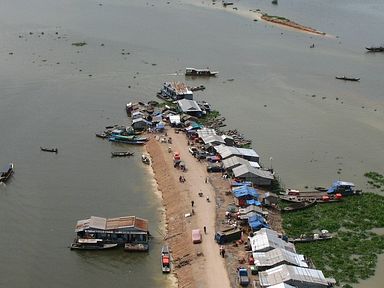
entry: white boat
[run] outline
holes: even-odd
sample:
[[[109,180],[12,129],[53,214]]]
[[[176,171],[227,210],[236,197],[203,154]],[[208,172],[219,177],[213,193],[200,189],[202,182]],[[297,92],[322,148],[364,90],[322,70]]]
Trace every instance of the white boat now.
[[[80,238],[75,240],[75,242],[71,244],[70,249],[73,250],[101,250],[114,248],[118,246],[118,244],[116,243],[106,243],[101,239],[86,239]]]
[[[141,158],[143,163],[149,165],[151,161],[150,161],[149,157],[144,154],[142,154]]]
[[[161,253],[161,264],[162,272],[165,273],[170,273],[171,269],[171,259],[168,245],[164,245],[162,248]]]
[[[205,69],[187,68],[186,69],[185,76],[195,76],[206,77],[215,76],[219,73],[216,71],[211,71],[207,68]]]

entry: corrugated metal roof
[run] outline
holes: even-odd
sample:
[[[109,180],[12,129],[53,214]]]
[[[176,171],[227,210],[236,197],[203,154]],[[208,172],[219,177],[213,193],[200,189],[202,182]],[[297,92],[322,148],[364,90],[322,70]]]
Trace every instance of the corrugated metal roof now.
[[[249,165],[254,168],[260,168],[260,165],[256,162],[252,162],[237,156],[233,156],[223,160],[223,164],[226,170],[227,169],[232,169],[236,167],[244,164]]]
[[[267,287],[270,288],[297,288],[295,287],[285,283],[281,283]]]
[[[198,131],[197,132],[198,135],[201,139],[203,136],[212,135],[216,135],[216,133],[215,129],[209,128],[203,127],[205,128],[203,128]]]
[[[148,220],[136,217],[137,216],[126,216],[115,218],[105,218],[92,216],[88,219],[78,221],[76,226],[75,231],[76,232],[82,231],[87,229],[108,230],[116,230],[126,228],[135,228],[144,231],[148,231]]]
[[[259,157],[259,155],[257,154],[255,150],[247,148],[237,148],[238,150],[243,156],[248,157]]]
[[[183,112],[202,112],[201,108],[198,105],[196,101],[192,100],[184,99],[182,99],[178,101],[177,102],[179,106]]]
[[[166,86],[173,90],[178,94],[180,95],[185,94],[192,94],[194,93],[190,90],[189,89],[185,83],[179,82],[168,82],[163,85]]]
[[[299,287],[306,287],[309,285],[305,283],[314,283],[318,285],[328,286],[328,282],[320,270],[306,268],[283,264],[283,265],[278,266],[259,273],[259,279],[260,283],[263,287],[277,284],[291,280],[294,280],[303,284]]]
[[[272,173],[268,171],[263,170],[254,168],[249,165],[244,164],[242,165],[241,165],[232,169],[233,172],[235,177],[252,177],[250,174],[254,175],[254,177],[257,177],[269,179],[273,180],[274,178]]]
[[[202,139],[205,144],[208,144],[214,142],[218,142],[224,144],[225,142],[221,136],[217,135],[204,135],[199,138],[203,138]]]
[[[293,265],[303,267],[308,267],[308,265],[304,260],[304,255],[298,254],[279,248],[276,248],[272,250],[267,252],[257,252],[253,253],[253,256],[255,261],[255,265],[258,266],[268,267],[277,265],[278,264],[283,264],[283,262],[286,262]]]
[[[281,239],[276,231],[269,229],[263,228],[261,229],[255,233],[253,237],[248,237],[249,240],[252,248],[252,251],[255,252],[271,250],[275,248],[281,248],[292,252],[296,252],[294,244],[285,241]]]

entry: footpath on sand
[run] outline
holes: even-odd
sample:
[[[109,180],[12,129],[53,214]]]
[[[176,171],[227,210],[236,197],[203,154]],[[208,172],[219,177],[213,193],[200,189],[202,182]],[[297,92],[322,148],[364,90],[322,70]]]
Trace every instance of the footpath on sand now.
[[[178,287],[230,287],[229,281],[224,259],[220,256],[219,247],[214,239],[216,215],[215,192],[211,184],[206,181],[208,175],[204,166],[188,152],[187,140],[183,133],[177,134],[171,129],[167,129],[168,137],[172,137],[172,144],[164,143],[155,139],[156,134],[149,134],[151,139],[146,146],[147,151],[150,155],[152,160],[152,167],[158,187],[162,195],[166,215],[167,235],[165,239],[172,251],[174,260],[174,272],[178,280]],[[187,168],[186,173],[173,166],[173,153],[168,152],[169,145],[173,151],[178,151]],[[202,234],[202,244],[192,244],[191,233],[192,229],[200,229]],[[194,201],[194,215],[185,218],[186,213],[192,213],[192,201]],[[184,176],[186,182],[179,182],[179,176]],[[199,193],[203,193],[203,197],[199,197]],[[205,197],[209,197],[210,202],[208,202]],[[206,229],[206,235],[204,231],[204,225]]]

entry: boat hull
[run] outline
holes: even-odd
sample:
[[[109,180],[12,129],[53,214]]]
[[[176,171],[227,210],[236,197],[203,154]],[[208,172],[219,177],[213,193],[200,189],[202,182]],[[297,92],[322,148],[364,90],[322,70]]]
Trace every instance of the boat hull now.
[[[117,244],[111,244],[93,245],[87,245],[76,243],[72,243],[70,247],[71,250],[105,250],[115,248],[119,245]]]
[[[8,168],[4,170],[6,171],[2,171],[0,175],[0,182],[3,183],[7,182],[12,175],[13,175],[14,171],[14,167],[13,163],[9,163],[8,167],[6,167]]]

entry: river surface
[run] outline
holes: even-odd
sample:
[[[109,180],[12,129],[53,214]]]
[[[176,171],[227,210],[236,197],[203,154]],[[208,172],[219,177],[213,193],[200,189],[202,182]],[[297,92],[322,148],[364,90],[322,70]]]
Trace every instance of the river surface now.
[[[308,186],[328,186],[335,178],[355,182],[362,190],[367,188],[363,174],[369,170],[383,173],[384,153],[384,54],[366,54],[364,46],[384,44],[384,2],[377,0],[341,0],[285,1],[273,6],[269,1],[236,1],[233,7],[224,8],[209,1],[166,1],[112,0],[108,1],[42,0],[1,0],[0,5],[0,166],[14,161],[16,173],[7,186],[0,187],[0,256],[0,287],[163,287],[170,284],[168,277],[161,274],[159,267],[160,233],[164,226],[160,198],[154,191],[154,184],[148,167],[143,167],[139,157],[142,148],[130,147],[137,157],[126,159],[110,159],[110,152],[125,149],[94,137],[94,133],[111,124],[130,124],[124,110],[125,104],[133,100],[152,100],[164,81],[185,81],[192,86],[205,85],[207,89],[194,95],[196,100],[206,100],[227,119],[228,129],[237,129],[253,142],[253,147],[260,155],[263,164],[276,170],[285,186],[298,189]],[[128,254],[118,250],[105,253],[77,253],[66,248],[73,238],[75,222],[92,215],[103,217],[134,215],[149,219],[151,232],[155,237],[148,254]],[[260,9],[272,15],[279,15],[328,33],[327,37],[314,36],[254,21],[251,10]],[[218,78],[186,80],[183,75],[185,67],[207,67],[220,71]],[[380,287],[384,277],[381,273],[358,287]],[[334,80],[337,75],[361,77],[359,84]],[[59,147],[58,155],[40,152],[39,146]],[[73,42],[87,42],[83,47],[72,46]],[[384,266],[381,256],[378,271]]]

